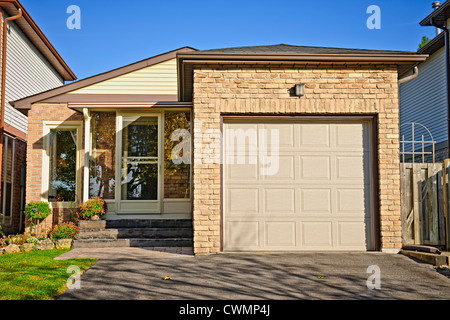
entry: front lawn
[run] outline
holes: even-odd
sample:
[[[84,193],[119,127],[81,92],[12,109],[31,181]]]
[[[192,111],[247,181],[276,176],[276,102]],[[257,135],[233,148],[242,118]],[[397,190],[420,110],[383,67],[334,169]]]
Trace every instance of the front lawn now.
[[[0,300],[51,300],[62,294],[67,288],[67,281],[69,277],[74,275],[73,272],[67,273],[68,266],[77,266],[83,272],[93,265],[97,260],[91,259],[52,260],[58,256],[70,250],[55,250],[34,251],[27,253],[21,253],[9,254],[0,256]]]

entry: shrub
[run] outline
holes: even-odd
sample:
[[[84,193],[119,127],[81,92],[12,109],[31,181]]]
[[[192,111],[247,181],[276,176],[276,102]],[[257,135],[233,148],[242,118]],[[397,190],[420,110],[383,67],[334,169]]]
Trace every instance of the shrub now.
[[[105,214],[106,212],[106,208],[104,200],[98,197],[94,197],[82,203],[79,207],[79,211],[77,215],[78,220],[88,220],[94,216],[99,216],[99,217]]]
[[[44,219],[50,215],[51,211],[49,204],[49,203],[41,201],[37,201],[39,202],[32,202],[28,203],[26,207],[24,212],[26,216],[27,216],[31,219],[35,219],[39,220]]]
[[[28,239],[27,237],[26,243],[31,243],[36,244],[38,242],[38,238],[34,237],[29,237]]]
[[[71,222],[66,222],[68,223],[63,223],[54,227],[50,234],[51,240],[55,241],[63,239],[72,239],[72,240],[76,239],[80,231],[80,230],[75,224]]]

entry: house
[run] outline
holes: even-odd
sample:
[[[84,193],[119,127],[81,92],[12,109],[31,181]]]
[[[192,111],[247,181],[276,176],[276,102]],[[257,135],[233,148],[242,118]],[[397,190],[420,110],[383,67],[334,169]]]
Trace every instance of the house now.
[[[2,14],[2,48],[5,52],[3,62],[0,67],[5,76],[2,87],[4,91],[4,125],[0,124],[0,142],[3,134],[3,150],[0,160],[1,176],[0,193],[1,197],[0,212],[4,214],[0,218],[0,224],[4,233],[9,234],[19,233],[23,230],[24,220],[22,213],[25,202],[25,185],[26,145],[28,121],[27,117],[9,104],[9,102],[63,85],[67,81],[77,80],[74,74],[19,1],[8,0],[0,2],[0,6]]]
[[[419,54],[426,54],[430,57],[425,61],[418,64],[418,74],[416,78],[412,80],[400,85],[400,122],[401,126],[400,131],[401,139],[408,141],[412,140],[412,123],[416,123],[415,127],[415,141],[421,141],[423,136],[426,141],[435,141],[435,162],[443,162],[443,160],[449,158],[448,139],[449,134],[448,129],[447,74],[445,42],[445,32],[440,32],[438,27],[438,35],[418,51]],[[439,17],[439,20],[446,21],[450,16],[450,1],[446,1],[441,7],[439,3],[432,3],[435,10],[421,22],[422,26],[430,25],[430,19],[434,17]],[[432,144],[427,143],[424,149],[425,152],[432,153]],[[422,146],[419,142],[413,149],[420,154],[422,151]],[[425,157],[425,161],[432,162],[431,153]],[[405,150],[411,152],[411,144],[405,144]],[[412,70],[408,70],[403,76],[411,74]],[[422,161],[420,156],[415,159]]]
[[[26,201],[42,200],[51,202],[53,214],[47,218],[48,223],[70,219],[71,207],[93,196],[103,197],[108,205],[107,222],[128,220],[190,221],[193,226],[193,245],[195,254],[210,254],[225,251],[377,251],[397,252],[401,246],[400,176],[399,167],[399,113],[398,90],[399,74],[426,60],[427,55],[412,52],[311,47],[280,44],[276,45],[203,50],[185,47],[54,89],[15,101],[13,106],[28,116]]]

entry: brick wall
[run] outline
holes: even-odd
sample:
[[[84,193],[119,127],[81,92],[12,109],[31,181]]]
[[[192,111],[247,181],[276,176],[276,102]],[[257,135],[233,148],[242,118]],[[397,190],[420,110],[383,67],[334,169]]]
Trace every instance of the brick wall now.
[[[354,65],[350,66],[312,65],[305,67],[282,65],[277,66],[227,65],[195,65],[194,70],[193,109],[194,121],[201,121],[203,133],[210,129],[220,130],[220,113],[291,114],[320,114],[325,115],[378,114],[379,190],[379,198],[381,244],[382,250],[401,248],[401,225],[399,159],[399,110],[397,72],[396,66],[382,65]],[[220,252],[220,164],[199,162],[198,156],[201,152],[202,142],[198,136],[198,128],[194,128],[193,208],[194,230],[194,252],[200,255]],[[306,84],[304,97],[300,98],[292,96],[292,88],[298,83]]]
[[[65,104],[35,104],[29,112],[28,117],[27,161],[26,192],[26,203],[34,201],[41,201],[42,185],[42,161],[43,139],[43,121],[82,121],[84,116],[80,113],[68,108]],[[69,220],[72,213],[70,209],[63,209],[54,205],[53,213],[41,223],[42,228],[49,228],[56,223]],[[84,165],[84,156],[81,160],[81,165]],[[25,227],[28,227],[28,222]]]

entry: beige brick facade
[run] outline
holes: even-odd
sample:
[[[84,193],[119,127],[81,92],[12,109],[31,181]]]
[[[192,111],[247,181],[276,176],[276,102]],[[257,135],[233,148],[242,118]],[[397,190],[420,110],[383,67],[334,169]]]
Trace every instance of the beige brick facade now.
[[[201,121],[202,129],[194,128],[194,154],[193,189],[194,253],[199,254],[219,253],[221,240],[221,167],[219,163],[204,163],[197,157],[208,142],[208,137],[198,138],[200,129],[204,135],[210,129],[221,130],[221,114],[273,114],[322,115],[326,116],[339,115],[377,115],[379,186],[379,197],[380,235],[381,249],[385,250],[401,248],[400,172],[399,165],[399,113],[397,67],[392,65],[349,65],[345,66],[319,65],[298,66],[290,65],[194,65],[193,111],[194,121]],[[296,83],[306,83],[304,97],[291,96],[290,92]]]

